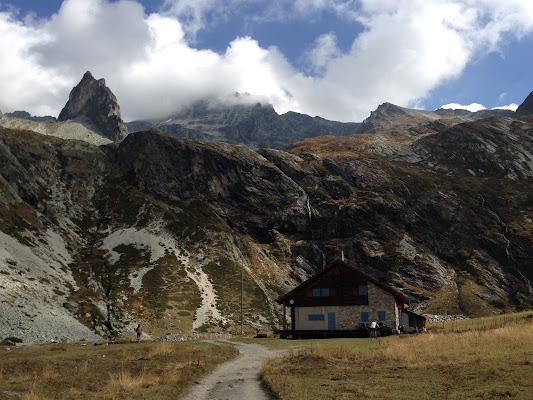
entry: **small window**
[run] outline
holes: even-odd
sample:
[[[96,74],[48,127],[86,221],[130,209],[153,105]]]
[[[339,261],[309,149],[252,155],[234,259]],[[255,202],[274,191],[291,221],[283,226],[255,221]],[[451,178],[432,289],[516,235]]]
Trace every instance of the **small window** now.
[[[329,297],[330,293],[330,292],[329,288],[313,288],[313,297]]]
[[[325,318],[324,314],[312,314],[308,315],[308,320],[311,321],[324,321],[325,319]]]
[[[385,321],[386,319],[386,311],[378,311],[378,320],[381,321]]]
[[[362,322],[368,322],[369,320],[369,313],[367,312],[362,312],[361,314],[361,318]]]
[[[359,294],[360,296],[364,296],[368,295],[368,292],[367,285],[359,285]]]

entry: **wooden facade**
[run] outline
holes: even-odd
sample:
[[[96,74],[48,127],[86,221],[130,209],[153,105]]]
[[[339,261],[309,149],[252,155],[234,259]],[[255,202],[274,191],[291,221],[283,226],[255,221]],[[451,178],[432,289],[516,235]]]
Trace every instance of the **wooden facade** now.
[[[341,260],[336,260],[308,280],[278,299],[277,302],[283,305],[283,333],[292,332],[301,335],[311,332],[318,332],[317,336],[328,332],[333,333],[337,336],[344,331],[349,336],[361,334],[365,334],[371,321],[377,321],[382,327],[382,333],[389,333],[394,331],[406,321],[401,315],[408,316],[406,308],[410,302],[402,294],[379,282]],[[286,316],[286,309],[290,309],[290,326]]]

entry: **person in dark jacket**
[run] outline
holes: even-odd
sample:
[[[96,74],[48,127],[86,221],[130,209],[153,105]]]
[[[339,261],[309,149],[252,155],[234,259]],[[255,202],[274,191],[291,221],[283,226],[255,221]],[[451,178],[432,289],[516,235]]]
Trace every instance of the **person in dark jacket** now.
[[[142,327],[140,323],[139,323],[136,329],[135,329],[137,336],[137,343],[140,343],[140,341],[142,333]]]

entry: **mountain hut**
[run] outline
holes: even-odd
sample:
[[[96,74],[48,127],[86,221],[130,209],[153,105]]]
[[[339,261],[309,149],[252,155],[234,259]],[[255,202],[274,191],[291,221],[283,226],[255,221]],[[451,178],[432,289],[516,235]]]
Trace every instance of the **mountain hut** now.
[[[380,326],[379,330],[383,336],[397,332],[402,325],[405,332],[413,332],[421,326],[425,326],[425,318],[407,310],[410,301],[399,292],[381,283],[352,266],[338,259],[291,291],[277,299],[278,303],[283,305],[283,329],[275,332],[283,338],[340,337],[369,336],[370,322],[377,321]],[[288,327],[286,315],[287,308],[290,308],[290,327]]]

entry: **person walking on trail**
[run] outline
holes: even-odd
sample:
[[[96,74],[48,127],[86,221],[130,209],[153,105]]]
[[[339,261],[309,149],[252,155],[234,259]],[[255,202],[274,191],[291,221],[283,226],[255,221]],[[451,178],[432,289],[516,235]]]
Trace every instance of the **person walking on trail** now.
[[[376,338],[377,336],[377,330],[379,327],[378,323],[376,321],[372,321],[370,327],[370,334],[372,338]]]
[[[136,329],[135,329],[137,336],[137,343],[140,343],[142,332],[142,327],[140,323],[139,323]]]

